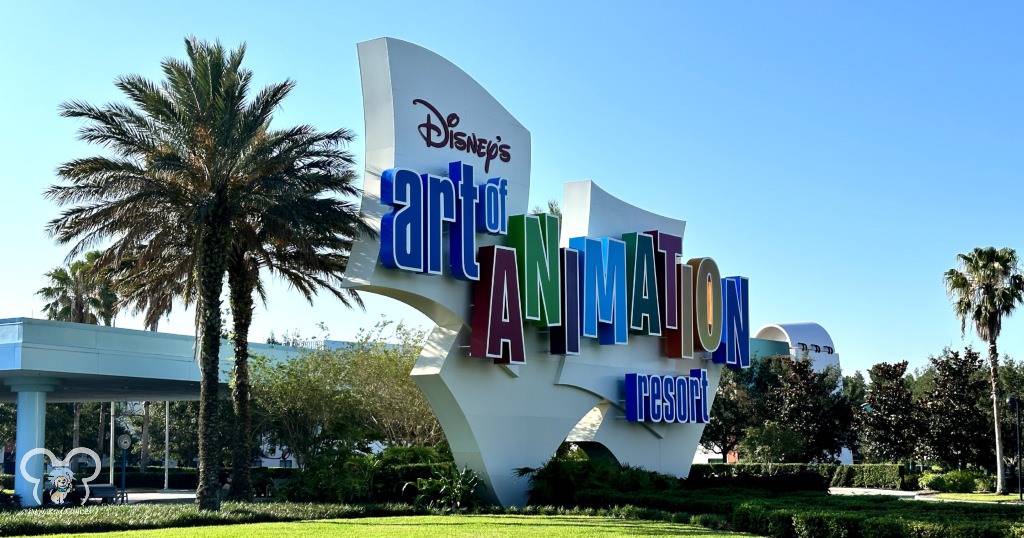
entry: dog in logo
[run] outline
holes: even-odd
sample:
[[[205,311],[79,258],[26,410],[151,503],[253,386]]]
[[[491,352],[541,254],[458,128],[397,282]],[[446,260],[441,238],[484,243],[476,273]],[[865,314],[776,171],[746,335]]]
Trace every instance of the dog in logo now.
[[[64,505],[67,497],[74,489],[73,481],[74,479],[74,473],[68,467],[53,467],[50,472],[52,482],[54,486],[49,493],[51,503],[55,505]]]
[[[37,506],[43,504],[39,496],[42,478],[37,478],[28,468],[30,460],[35,456],[47,456],[53,465],[50,473],[54,486],[50,493],[50,500],[55,505],[61,505],[68,504],[67,498],[73,487],[74,474],[69,467],[73,457],[79,454],[86,454],[94,461],[94,470],[92,475],[86,478],[82,478],[82,485],[84,489],[83,504],[88,500],[90,492],[89,482],[97,478],[100,473],[101,468],[99,455],[93,450],[82,447],[77,447],[68,452],[64,459],[58,459],[50,450],[43,448],[35,448],[29,451],[20,458],[19,470],[23,479],[32,485],[32,497]],[[42,466],[39,462],[37,469],[42,470]]]

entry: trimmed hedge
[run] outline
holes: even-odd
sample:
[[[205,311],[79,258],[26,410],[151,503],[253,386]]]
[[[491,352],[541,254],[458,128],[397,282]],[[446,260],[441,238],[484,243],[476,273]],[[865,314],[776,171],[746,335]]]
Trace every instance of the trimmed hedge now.
[[[713,464],[695,464],[691,467],[690,480],[712,477],[749,475],[754,476],[779,475],[795,475],[803,473],[816,473],[823,477],[831,487],[852,487],[882,489],[917,489],[916,475],[907,477],[904,466],[893,464],[857,464],[853,465],[825,464],[816,465],[808,464],[773,464],[769,473],[769,465],[756,463],[725,464],[717,463]]]
[[[172,528],[235,524],[366,517],[416,515],[430,513],[407,505],[338,505],[283,503],[243,503],[225,502],[221,511],[200,511],[195,504],[142,504],[118,506],[91,506],[63,509],[28,509],[0,513],[0,536],[110,532],[143,529]]]
[[[1004,505],[982,505],[971,503],[947,503],[902,500],[888,496],[833,496],[812,492],[775,495],[765,491],[721,489],[667,493],[626,493],[604,489],[580,492],[579,497],[584,506],[594,509],[610,506],[631,504],[643,509],[654,509],[669,513],[706,514],[710,521],[728,521],[728,529],[781,538],[805,538],[834,537],[855,538],[1024,537],[1024,524],[1018,523],[1024,516],[1024,507]]]

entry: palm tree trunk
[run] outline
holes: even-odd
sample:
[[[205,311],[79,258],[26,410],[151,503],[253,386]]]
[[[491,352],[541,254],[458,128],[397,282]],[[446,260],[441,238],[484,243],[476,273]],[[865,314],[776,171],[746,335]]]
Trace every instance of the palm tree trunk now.
[[[142,436],[140,451],[140,471],[145,472],[149,462],[150,428],[150,402],[146,400],[143,404],[144,413],[143,417]]]
[[[77,402],[73,404],[74,412],[73,433],[72,448],[76,448],[80,446],[80,431],[81,403]],[[79,468],[77,455],[71,465],[72,471],[77,473]]]
[[[1003,447],[1001,433],[1001,418],[999,408],[999,404],[1001,400],[1001,394],[998,369],[998,354],[995,340],[994,339],[989,342],[989,356],[990,376],[992,391],[993,410],[995,433],[995,443],[997,470],[996,473],[996,495],[1002,495],[1006,493],[1003,454]]]
[[[104,435],[105,431],[104,408],[104,402],[99,402],[99,417],[98,426],[97,447],[96,451],[101,461],[96,464],[102,467],[102,459],[104,451]]]
[[[200,302],[197,314],[201,343],[199,360],[201,373],[199,423],[199,477],[196,498],[199,510],[220,510],[220,487],[219,482],[220,460],[220,448],[218,426],[219,359],[220,335],[222,326],[221,309],[221,297],[225,267],[227,222],[226,185],[217,191],[209,219],[205,225],[202,247],[201,267],[199,271],[200,290]]]
[[[231,308],[234,325],[234,384],[232,394],[236,425],[232,453],[232,481],[230,497],[234,499],[251,501],[254,496],[251,480],[250,468],[252,464],[250,394],[248,364],[248,343],[247,339],[253,312],[253,297],[254,283],[242,253],[232,253],[228,268]]]

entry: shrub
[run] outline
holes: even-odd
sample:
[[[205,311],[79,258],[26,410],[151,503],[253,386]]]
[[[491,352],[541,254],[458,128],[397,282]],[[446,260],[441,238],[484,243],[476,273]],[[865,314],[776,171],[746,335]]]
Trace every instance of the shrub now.
[[[944,477],[942,474],[927,472],[922,475],[919,481],[921,487],[925,489],[939,491],[946,491],[946,482]]]
[[[347,446],[339,446],[328,450],[310,460],[302,470],[283,488],[281,493],[286,500],[297,502],[328,502],[332,503],[343,502],[355,496],[360,489],[356,479],[346,472],[346,466],[352,457],[362,458]]]
[[[902,538],[907,535],[907,531],[906,524],[900,520],[887,517],[875,517],[866,519],[859,524],[862,538]]]
[[[920,482],[921,474],[918,472],[912,472],[904,475],[901,490],[910,491],[916,491],[921,489]]]
[[[478,506],[482,501],[478,491],[483,485],[477,473],[466,468],[460,471],[453,467],[450,472],[435,472],[433,477],[418,479],[415,485],[418,491],[415,502],[417,506],[426,506],[432,509],[440,509],[448,513],[454,513]]]
[[[14,475],[8,474],[4,474],[0,473],[0,489],[14,489]]]
[[[4,492],[0,492],[0,511],[11,511],[19,509],[21,504],[20,501],[20,496],[13,494],[9,494]]]
[[[989,475],[975,476],[975,491],[980,492],[991,492],[995,491],[996,483],[995,476]]]
[[[847,538],[858,531],[861,523],[866,517],[855,514],[841,513],[833,511],[818,511],[812,512],[799,513],[792,516],[793,528],[797,538]]]
[[[975,474],[967,470],[955,470],[944,475],[945,488],[939,491],[954,493],[970,493],[975,491]]]
[[[379,502],[394,502],[413,503],[417,493],[415,485],[419,479],[432,477],[435,471],[448,474],[454,467],[454,463],[445,461],[440,463],[416,463],[393,465],[382,464],[378,472],[374,486],[374,501]]]

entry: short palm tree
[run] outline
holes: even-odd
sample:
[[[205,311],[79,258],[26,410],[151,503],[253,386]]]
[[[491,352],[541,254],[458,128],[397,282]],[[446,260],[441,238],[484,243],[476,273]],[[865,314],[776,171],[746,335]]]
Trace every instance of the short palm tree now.
[[[67,267],[59,267],[45,273],[49,283],[36,293],[48,302],[42,308],[48,319],[79,323],[112,325],[116,310],[115,304],[118,297],[112,290],[110,281],[95,269],[95,264],[100,255],[98,251],[87,252],[84,260],[76,260]]]
[[[116,305],[118,297],[112,290],[113,285],[107,275],[98,269],[97,262],[102,254],[98,250],[86,253],[85,259],[72,262],[67,268],[59,267],[47,272],[48,285],[40,289],[37,294],[47,301],[43,309],[48,319],[62,321],[90,324],[101,324],[111,326],[117,311]],[[75,402],[74,409],[72,444],[79,447],[80,429],[81,403]]]
[[[189,38],[185,43],[189,61],[167,59],[162,63],[166,80],[156,84],[136,75],[119,78],[116,84],[135,106],[113,104],[100,108],[76,101],[62,105],[62,115],[89,120],[79,137],[111,149],[115,156],[73,160],[59,168],[60,177],[71,184],[50,187],[46,195],[63,205],[77,204],[49,224],[50,232],[63,243],[78,239],[72,253],[102,241],[111,241],[101,263],[115,271],[126,302],[145,312],[147,325],[155,324],[177,298],[196,305],[197,346],[202,377],[200,393],[200,481],[196,499],[201,509],[219,509],[218,454],[216,423],[221,300],[224,275],[241,254],[248,281],[238,283],[240,295],[249,295],[248,308],[240,298],[238,311],[252,313],[252,292],[261,290],[258,276],[260,266],[276,270],[302,292],[326,284],[341,297],[338,279],[352,234],[365,229],[352,206],[332,198],[333,193],[352,193],[351,156],[340,148],[352,136],[345,130],[322,133],[308,126],[271,131],[272,112],[293,87],[292,81],[267,86],[250,101],[247,97],[251,73],[241,68],[245,45],[228,53],[221,45]],[[248,326],[244,319],[244,330],[236,326],[236,342],[246,341]],[[248,384],[242,371],[236,371],[236,386]],[[305,242],[292,242],[303,232],[310,234]],[[235,360],[244,365],[248,350]],[[279,261],[301,259],[302,264]]]
[[[1024,297],[1024,278],[1021,274],[1016,253],[1012,248],[974,248],[970,253],[957,255],[959,267],[948,270],[944,275],[947,293],[953,299],[954,311],[961,321],[962,334],[969,323],[980,338],[988,343],[991,388],[994,414],[997,473],[997,494],[1005,494],[1003,451],[1001,435],[999,405],[1002,397],[998,371],[999,363],[997,345],[997,340],[1001,332],[1003,318],[1008,317]]]

